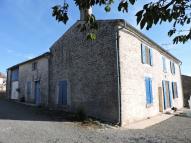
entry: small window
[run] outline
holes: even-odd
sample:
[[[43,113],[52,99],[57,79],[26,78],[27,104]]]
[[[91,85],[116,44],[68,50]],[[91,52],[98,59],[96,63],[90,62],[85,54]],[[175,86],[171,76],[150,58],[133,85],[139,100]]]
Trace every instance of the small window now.
[[[175,66],[174,62],[171,62],[170,60],[170,69],[172,74],[175,75]]]
[[[152,66],[153,64],[153,53],[152,49],[142,44],[141,45],[141,56],[142,62],[143,64],[147,64]]]
[[[37,68],[37,62],[33,62],[35,63],[32,63],[32,71],[36,70]]]
[[[147,105],[151,105],[153,103],[153,99],[152,88],[152,79],[148,77],[145,77],[145,81],[146,93],[146,103]]]
[[[176,82],[172,82],[172,91],[174,100],[176,98],[178,98],[178,96],[177,83]]]
[[[166,63],[166,58],[164,57],[162,57],[163,70],[163,72],[167,73],[165,72],[167,72]]]

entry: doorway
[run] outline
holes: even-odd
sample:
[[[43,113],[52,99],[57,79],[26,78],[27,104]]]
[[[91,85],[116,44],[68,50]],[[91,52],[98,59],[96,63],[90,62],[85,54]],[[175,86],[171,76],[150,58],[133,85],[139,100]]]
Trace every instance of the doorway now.
[[[58,105],[67,105],[67,81],[65,80],[61,81],[59,81],[59,90],[58,101]]]

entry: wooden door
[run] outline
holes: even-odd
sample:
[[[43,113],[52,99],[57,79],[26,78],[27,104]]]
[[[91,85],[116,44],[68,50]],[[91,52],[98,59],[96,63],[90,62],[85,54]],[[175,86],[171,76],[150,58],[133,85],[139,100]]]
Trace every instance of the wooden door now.
[[[67,105],[67,81],[63,80],[65,81],[60,81],[59,84],[59,90],[58,103],[60,105]]]
[[[41,104],[41,100],[40,87],[40,81],[35,81],[35,93],[34,91],[35,95],[35,101],[36,105],[40,105]]]

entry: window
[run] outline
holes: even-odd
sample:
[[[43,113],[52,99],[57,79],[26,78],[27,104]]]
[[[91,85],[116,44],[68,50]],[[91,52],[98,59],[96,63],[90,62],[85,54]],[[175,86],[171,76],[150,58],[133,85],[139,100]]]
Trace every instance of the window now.
[[[178,96],[177,83],[176,82],[172,82],[172,91],[174,100],[176,98],[178,98]]]
[[[164,57],[162,57],[163,70],[163,72],[167,73],[165,72],[167,72],[166,63],[166,58]]]
[[[170,69],[172,74],[174,75],[175,73],[175,66],[174,62],[171,62],[170,60]]]
[[[166,109],[172,107],[172,93],[170,83],[171,82],[163,80],[162,83],[163,91],[164,105],[164,109]]]
[[[11,76],[12,81],[18,81],[19,79],[19,69],[18,68],[13,70],[12,69]]]
[[[146,93],[146,104],[149,105],[153,103],[153,99],[152,90],[152,79],[148,77],[145,77],[145,81]]]
[[[153,52],[151,48],[149,48],[146,46],[142,44],[141,45],[141,56],[142,62],[143,64],[147,64],[152,66],[153,64]]]
[[[31,96],[31,82],[29,80],[27,83],[27,96]]]
[[[37,62],[33,62],[35,63],[32,63],[32,71],[36,70],[37,68]]]

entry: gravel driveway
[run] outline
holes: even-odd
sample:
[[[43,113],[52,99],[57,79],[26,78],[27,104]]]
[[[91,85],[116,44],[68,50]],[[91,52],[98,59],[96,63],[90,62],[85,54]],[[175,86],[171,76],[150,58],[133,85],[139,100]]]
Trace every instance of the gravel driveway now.
[[[144,129],[136,129],[114,128],[109,127],[105,128],[96,128],[84,126],[77,122],[72,122],[65,120],[54,120],[57,118],[52,118],[52,115],[46,114],[39,109],[34,107],[30,107],[16,103],[9,102],[4,100],[0,100],[0,143],[66,143],[128,143],[176,143],[191,143],[191,118],[174,116],[162,122]]]

